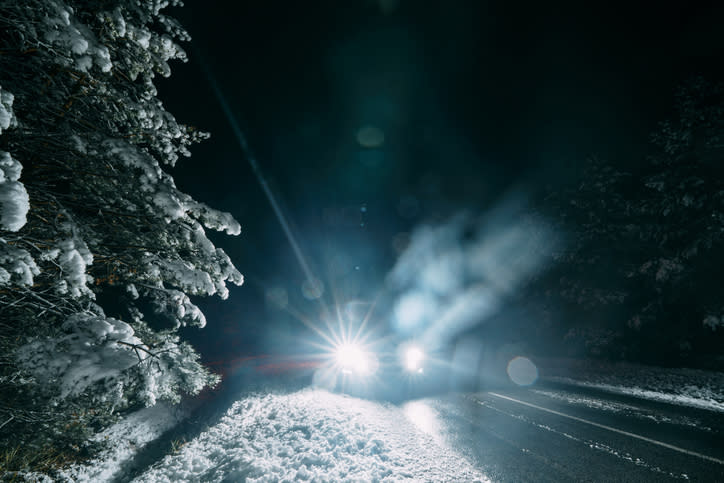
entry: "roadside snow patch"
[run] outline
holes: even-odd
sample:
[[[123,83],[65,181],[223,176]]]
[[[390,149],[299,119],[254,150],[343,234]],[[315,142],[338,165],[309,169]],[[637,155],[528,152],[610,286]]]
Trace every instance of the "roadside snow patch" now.
[[[657,423],[667,423],[695,427],[705,431],[712,431],[712,429],[706,426],[699,420],[684,416],[667,416],[650,410],[645,408],[623,403],[616,401],[609,401],[601,399],[596,399],[570,393],[561,393],[543,390],[532,390],[532,392],[554,399],[560,400],[572,405],[583,406],[594,409],[627,415],[643,419],[651,420]]]
[[[306,389],[292,394],[251,396],[235,402],[219,423],[183,447],[179,453],[167,456],[134,482],[212,481],[245,481],[249,482],[304,481],[490,481],[461,455],[408,419],[400,408],[313,389]]]
[[[173,427],[188,416],[188,412],[179,408],[165,403],[157,403],[155,406],[143,409],[131,414],[116,424],[96,435],[93,439],[97,441],[108,441],[108,448],[100,456],[84,465],[75,465],[61,471],[56,481],[81,482],[93,482],[110,481],[116,478],[122,478],[121,472],[123,464],[129,461],[143,448],[150,442],[154,440]]]
[[[663,368],[627,363],[609,363],[601,361],[589,361],[566,359],[536,359],[536,363],[541,371],[541,378],[545,380],[584,387],[588,387],[641,398],[724,412],[724,373],[684,368]]]

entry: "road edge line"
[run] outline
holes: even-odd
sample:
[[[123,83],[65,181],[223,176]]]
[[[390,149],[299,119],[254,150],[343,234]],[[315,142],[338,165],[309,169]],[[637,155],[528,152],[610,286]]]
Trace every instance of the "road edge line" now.
[[[716,463],[724,466],[724,460],[689,450],[673,445],[609,426],[584,419],[540,406],[513,398],[492,392],[488,392],[490,395],[553,414],[590,425],[634,438],[669,449]],[[479,400],[478,404],[483,404]]]

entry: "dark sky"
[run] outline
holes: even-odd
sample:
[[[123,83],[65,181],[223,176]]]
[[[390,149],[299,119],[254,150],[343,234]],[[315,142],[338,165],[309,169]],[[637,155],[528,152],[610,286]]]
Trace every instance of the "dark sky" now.
[[[259,1],[224,2],[187,0],[185,8],[170,11],[191,32],[193,48],[186,44],[190,63],[173,65],[171,79],[159,82],[160,96],[178,120],[213,133],[174,173],[178,185],[198,199],[234,214],[244,228],[241,237],[216,237],[248,279],[225,303],[204,302],[210,326],[193,337],[204,354],[272,350],[281,334],[293,334],[299,323],[269,303],[268,295],[286,292],[290,306],[314,317],[320,306],[306,299],[300,289],[305,278],[280,227],[231,130],[197,60],[201,56],[217,80],[236,116],[316,275],[325,283],[327,301],[332,290],[349,299],[370,300],[382,285],[408,232],[419,222],[443,216],[461,208],[483,212],[511,188],[534,194],[543,187],[570,180],[587,154],[596,153],[625,165],[637,163],[657,122],[670,113],[675,85],[698,73],[721,78],[724,16],[717,2],[571,3],[401,0]]]

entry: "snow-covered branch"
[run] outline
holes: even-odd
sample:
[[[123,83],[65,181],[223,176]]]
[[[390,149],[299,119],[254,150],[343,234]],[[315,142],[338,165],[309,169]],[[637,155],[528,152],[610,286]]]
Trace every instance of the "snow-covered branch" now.
[[[238,235],[241,227],[231,214],[218,211],[180,191],[167,169],[190,154],[189,147],[209,135],[177,121],[157,97],[154,77],[171,75],[169,61],[187,59],[177,42],[190,40],[188,34],[172,19],[160,13],[165,6],[179,2],[124,0],[109,3],[80,0],[13,0],[0,3],[0,234],[0,318],[7,329],[0,337],[0,350],[5,355],[0,370],[3,414],[15,414],[25,404],[56,408],[49,420],[58,422],[63,407],[76,408],[89,424],[106,414],[138,404],[154,404],[158,398],[177,400],[181,392],[194,393],[217,381],[198,361],[198,355],[174,333],[182,325],[204,326],[206,318],[190,297],[208,295],[228,296],[227,283],[242,284],[243,278],[227,255],[207,238],[206,229]],[[28,421],[18,416],[1,424],[11,432]],[[115,318],[108,317],[104,310],[111,300]],[[82,410],[92,403],[96,412]],[[11,398],[5,388],[16,391]]]

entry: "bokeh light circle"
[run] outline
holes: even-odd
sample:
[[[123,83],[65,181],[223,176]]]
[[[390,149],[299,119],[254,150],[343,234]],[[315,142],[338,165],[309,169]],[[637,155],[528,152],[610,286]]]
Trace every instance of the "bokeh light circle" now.
[[[281,287],[275,287],[267,290],[265,294],[267,302],[272,306],[280,309],[284,309],[287,307],[289,299],[288,298],[288,294],[285,288]]]
[[[538,370],[535,364],[529,359],[525,357],[519,356],[514,358],[508,363],[507,370],[508,375],[512,382],[520,386],[529,386],[536,382],[538,378]]]
[[[302,284],[302,293],[305,298],[309,300],[314,300],[320,298],[324,292],[324,285],[320,280],[316,279],[306,279]]]
[[[367,125],[362,127],[357,131],[356,136],[357,141],[362,147],[369,148],[377,148],[383,145],[385,140],[384,132],[379,127]]]

